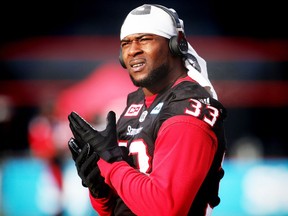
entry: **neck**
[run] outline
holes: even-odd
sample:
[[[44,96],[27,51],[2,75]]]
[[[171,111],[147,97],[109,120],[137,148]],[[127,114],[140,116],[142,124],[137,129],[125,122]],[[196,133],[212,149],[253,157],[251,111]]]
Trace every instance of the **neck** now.
[[[167,76],[167,79],[164,79],[162,80],[156,85],[149,87],[143,87],[143,91],[145,96],[151,96],[159,93],[165,90],[166,89],[171,87],[177,80],[186,76],[187,76],[187,72],[185,71],[181,72],[183,73],[173,73],[176,74],[171,77]],[[173,74],[172,72],[171,74]]]

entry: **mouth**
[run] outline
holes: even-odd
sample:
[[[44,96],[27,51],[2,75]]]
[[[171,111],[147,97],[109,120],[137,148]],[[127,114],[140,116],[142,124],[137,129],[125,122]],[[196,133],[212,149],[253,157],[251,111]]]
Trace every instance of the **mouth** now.
[[[134,59],[130,61],[129,64],[132,70],[135,72],[141,71],[145,66],[145,60],[143,59]]]
[[[140,67],[145,64],[141,63],[138,63],[138,64],[131,65],[132,68]]]

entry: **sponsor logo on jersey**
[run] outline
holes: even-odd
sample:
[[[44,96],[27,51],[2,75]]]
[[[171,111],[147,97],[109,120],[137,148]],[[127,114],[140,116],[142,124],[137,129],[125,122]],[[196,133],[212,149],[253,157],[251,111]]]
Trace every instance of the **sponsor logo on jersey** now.
[[[209,106],[210,102],[210,98],[202,98],[204,99],[199,99],[199,101],[205,104],[208,104]]]
[[[148,114],[148,112],[146,109],[141,115],[139,119],[139,122],[143,122]]]
[[[137,128],[133,128],[129,125],[127,128],[127,132],[126,135],[130,135],[133,136],[140,133],[143,128],[144,127]]]
[[[158,104],[151,112],[151,114],[158,114],[160,111],[164,103],[165,102],[162,102],[158,103]]]
[[[143,105],[144,104],[132,104],[127,110],[124,116],[137,116],[139,113]]]

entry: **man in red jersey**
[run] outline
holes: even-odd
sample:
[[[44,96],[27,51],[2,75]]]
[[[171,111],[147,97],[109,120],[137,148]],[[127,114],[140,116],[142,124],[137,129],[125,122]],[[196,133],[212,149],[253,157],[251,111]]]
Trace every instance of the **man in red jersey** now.
[[[183,22],[174,10],[160,5],[144,4],[130,12],[125,19],[121,28],[120,64],[128,71],[133,84],[140,88],[127,96],[127,105],[116,124],[115,112],[110,111],[107,116],[107,128],[103,131],[97,131],[77,113],[73,112],[68,116],[71,130],[74,136],[68,143],[79,175],[84,186],[89,188],[91,204],[99,215],[197,215],[210,215],[213,208],[219,204],[220,200],[218,196],[219,183],[224,174],[221,164],[226,150],[226,145],[223,124],[226,114],[225,109],[218,100],[216,93],[208,78],[205,60],[200,57],[186,40]]]

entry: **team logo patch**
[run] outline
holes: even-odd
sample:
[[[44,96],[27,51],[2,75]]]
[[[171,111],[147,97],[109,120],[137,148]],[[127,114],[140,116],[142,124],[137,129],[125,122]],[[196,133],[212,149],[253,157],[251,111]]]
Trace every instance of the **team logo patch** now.
[[[164,103],[162,102],[160,102],[151,112],[151,114],[158,114],[160,111]]]
[[[132,104],[127,110],[124,116],[137,116],[139,113],[143,105],[144,104]]]

